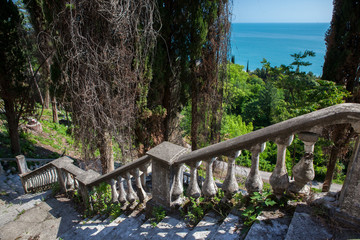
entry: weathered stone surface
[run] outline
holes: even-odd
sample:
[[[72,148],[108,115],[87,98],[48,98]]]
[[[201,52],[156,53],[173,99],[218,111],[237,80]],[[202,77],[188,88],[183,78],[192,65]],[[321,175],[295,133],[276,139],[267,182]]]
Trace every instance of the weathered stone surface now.
[[[270,177],[270,183],[274,192],[275,195],[279,198],[280,198],[289,185],[289,179],[288,174],[286,168],[286,149],[291,143],[293,139],[293,135],[291,135],[292,136],[278,138],[274,141],[277,145],[277,161],[276,166],[273,172]]]
[[[214,180],[213,175],[213,162],[214,162],[216,158],[213,158],[206,163],[208,163],[206,167],[206,178],[202,187],[202,194],[203,194],[205,198],[210,198],[214,196],[217,192],[217,187]]]
[[[76,224],[76,222],[80,220],[80,216],[71,206],[68,202],[51,198],[42,202],[35,206],[32,204],[32,208],[19,212],[13,221],[6,224],[0,228],[0,239],[4,240],[9,239],[55,239]]]
[[[286,216],[279,212],[263,212],[258,218],[259,222],[252,225],[251,228],[246,236],[245,240],[268,240],[266,239],[282,240],[288,231],[288,227],[291,221],[291,217]]]
[[[25,156],[23,155],[20,155],[16,156],[16,159],[18,167],[20,174],[24,174],[30,171],[27,166]]]
[[[356,218],[360,218],[360,137],[358,137],[353,155],[348,167],[347,176],[344,183],[341,193],[339,201],[340,209],[351,216]]]
[[[180,183],[179,178],[183,179],[182,178],[179,173],[179,170],[181,172],[183,168],[179,168],[179,165],[173,167],[172,165],[181,155],[186,153],[190,150],[168,142],[164,142],[152,149],[147,152],[147,155],[151,156],[152,160],[152,202],[163,206],[168,209],[174,204],[179,204],[179,196]],[[172,198],[174,191],[174,199]],[[175,186],[171,186],[174,184],[175,182]]]
[[[198,183],[198,179],[197,168],[201,165],[197,163],[191,163],[190,166],[190,182],[186,192],[187,196],[192,197],[197,199],[198,198],[201,196],[201,191]]]
[[[257,192],[261,192],[263,187],[263,183],[259,170],[259,157],[260,153],[264,151],[266,146],[266,143],[261,143],[263,144],[258,144],[252,147],[251,148],[250,150],[252,154],[252,160],[251,169],[249,174],[246,180],[245,185],[246,188],[249,193]]]
[[[149,238],[153,240],[170,239],[174,240],[177,239],[183,239],[188,233],[190,231],[188,227],[186,226],[185,222],[172,217],[166,216],[153,230],[151,234],[150,232]]]
[[[321,221],[316,221],[312,218],[310,214],[306,213],[299,212],[295,212],[293,216],[292,220],[286,235],[285,240],[298,240],[302,239],[307,240],[332,239],[332,235],[326,227],[322,225]]]
[[[181,155],[190,151],[190,149],[185,148],[178,145],[173,144],[169,142],[166,141],[148,151],[146,154],[150,156],[154,159],[161,161],[166,164],[170,165],[181,156]]]
[[[212,212],[211,212],[207,214],[206,214],[204,218],[200,221],[192,231],[188,233],[185,239],[189,240],[198,239],[211,239],[214,234],[216,234],[217,229],[219,228],[218,221],[220,220],[220,216],[217,215]]]
[[[239,239],[239,237],[241,234],[241,229],[242,225],[240,224],[239,223],[239,217],[235,215],[231,214],[229,214],[224,220],[219,227],[216,233],[213,237],[213,239],[227,239],[225,240]]]
[[[236,179],[235,172],[235,160],[241,153],[241,151],[237,151],[237,152],[229,156],[228,161],[228,167],[226,177],[223,183],[223,187],[222,188],[225,194],[225,198],[229,200],[230,199],[231,199],[234,193],[237,192],[239,187]]]

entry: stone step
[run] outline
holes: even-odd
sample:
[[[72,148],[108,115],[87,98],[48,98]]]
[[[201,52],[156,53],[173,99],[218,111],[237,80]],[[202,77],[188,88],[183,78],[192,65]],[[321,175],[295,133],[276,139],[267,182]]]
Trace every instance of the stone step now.
[[[186,236],[190,231],[190,230],[186,225],[186,224],[183,220],[179,220],[173,217],[167,216],[160,222],[157,225],[149,236],[149,239],[156,240],[165,239],[170,239],[174,240],[181,239],[185,238]]]
[[[194,229],[187,234],[185,238],[186,239],[190,240],[191,239],[211,239],[216,232],[219,227],[219,224],[218,224],[221,219],[222,218],[213,212],[209,212],[211,213],[206,214],[202,220],[196,225]]]
[[[50,191],[32,194],[22,195],[9,202],[3,202],[3,203],[0,209],[0,227],[4,225],[9,222],[13,221],[18,215],[19,214],[34,207],[38,204],[42,202],[51,196],[52,193],[50,189]]]
[[[134,239],[132,240],[143,239],[149,239],[149,236],[154,229],[153,225],[152,224],[150,219],[149,219],[143,223],[137,230],[129,235],[128,239]]]
[[[291,216],[288,216],[281,213],[276,213],[264,211],[258,218],[259,222],[256,222],[252,225],[245,238],[245,240],[268,240],[266,239],[282,240],[287,233],[289,225],[291,221]]]
[[[286,235],[284,239],[287,240],[304,240],[327,239],[333,239],[333,235],[331,233],[331,229],[327,226],[321,221],[315,217],[311,215],[312,211],[310,207],[298,205],[296,209],[292,219],[288,230]]]
[[[103,237],[105,238],[103,239],[127,239],[129,235],[130,235],[138,230],[137,229],[145,222],[145,215],[142,211],[138,212],[139,211],[135,211],[131,214],[117,226],[109,233]]]
[[[227,239],[225,240],[239,239],[239,236],[241,236],[241,231],[243,227],[243,225],[241,221],[240,222],[240,217],[230,213],[224,220],[219,227],[217,231],[213,237],[210,239]]]
[[[80,215],[72,206],[68,199],[59,199],[51,198],[41,202],[35,206],[23,212],[16,217],[16,219],[10,219],[13,220],[0,227],[0,239],[4,240],[9,239],[56,239],[60,235],[69,229],[70,229],[80,221]]]

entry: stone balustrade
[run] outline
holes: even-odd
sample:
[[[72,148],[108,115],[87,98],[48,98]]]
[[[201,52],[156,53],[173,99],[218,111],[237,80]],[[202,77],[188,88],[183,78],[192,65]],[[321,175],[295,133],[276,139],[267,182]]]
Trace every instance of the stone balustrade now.
[[[270,178],[270,183],[274,193],[279,198],[286,192],[308,194],[310,189],[307,183],[314,179],[313,158],[314,146],[324,127],[331,125],[347,123],[352,125],[356,133],[360,134],[359,122],[360,118],[360,104],[340,104],[304,115],[222,142],[192,152],[188,149],[168,142],[164,142],[147,152],[145,156],[133,162],[102,176],[92,171],[84,171],[73,166],[67,158],[60,158],[34,171],[20,174],[26,191],[39,189],[52,183],[58,181],[64,191],[79,187],[84,199],[88,199],[88,193],[93,187],[105,182],[111,184],[113,201],[123,203],[127,202],[132,203],[137,199],[142,202],[146,202],[151,192],[152,200],[147,202],[147,208],[151,209],[155,205],[160,205],[169,210],[181,204],[184,199],[184,182],[188,185],[186,193],[188,197],[198,198],[202,195],[206,198],[212,198],[217,192],[217,186],[214,181],[213,174],[213,162],[224,155],[228,160],[228,168],[225,180],[222,185],[225,200],[231,199],[238,190],[238,185],[235,174],[235,159],[240,155],[242,150],[250,150],[252,165],[244,186],[250,194],[257,191],[262,191],[263,183],[259,175],[259,156],[264,150],[268,141],[274,141],[277,145],[277,161],[276,166]],[[357,141],[353,157],[349,166],[349,172],[340,199],[340,207],[345,210],[349,209],[349,203],[359,207],[359,201],[357,197],[356,184],[359,180],[360,141]],[[286,150],[292,141],[295,134],[304,144],[305,154],[293,169],[295,181],[290,183],[286,168]],[[197,172],[201,162],[206,163],[206,177],[200,187]],[[151,190],[146,187],[146,178],[151,171]],[[190,174],[184,174],[185,163],[190,168]],[[360,208],[356,207],[355,212],[360,212]]]

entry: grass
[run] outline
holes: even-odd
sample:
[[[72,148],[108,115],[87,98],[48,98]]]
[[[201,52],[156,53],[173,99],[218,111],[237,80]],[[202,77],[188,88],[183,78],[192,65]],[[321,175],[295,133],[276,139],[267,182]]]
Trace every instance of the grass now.
[[[57,123],[52,123],[52,111],[48,109],[44,109],[42,117],[40,121],[43,131],[40,133],[30,131],[26,132],[22,131],[20,133],[20,143],[22,152],[26,157],[31,158],[58,158],[61,154],[66,154],[70,155],[70,152],[78,157],[80,155],[80,151],[74,145],[75,141],[69,132],[67,126]],[[1,121],[4,123],[0,125],[0,157],[12,157],[10,150],[10,139],[7,130],[5,126],[5,121]]]

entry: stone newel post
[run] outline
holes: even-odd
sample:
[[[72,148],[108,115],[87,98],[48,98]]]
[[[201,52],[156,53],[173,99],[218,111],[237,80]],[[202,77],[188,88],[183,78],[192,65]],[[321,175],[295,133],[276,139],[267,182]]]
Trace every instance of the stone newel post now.
[[[353,154],[349,163],[345,181],[342,188],[339,200],[339,206],[342,212],[344,212],[354,218],[359,222],[360,214],[360,155],[360,123],[356,124],[353,124],[353,127],[358,136],[356,142]]]
[[[182,183],[183,173],[182,175],[183,167],[180,165],[174,165],[175,160],[177,160],[182,154],[186,153],[191,150],[168,142],[164,142],[148,151],[147,154],[152,157],[152,199],[147,204],[147,208],[152,209],[153,206],[160,205],[164,207],[165,209],[170,210],[170,208],[181,203],[181,195],[183,191],[183,181]]]

